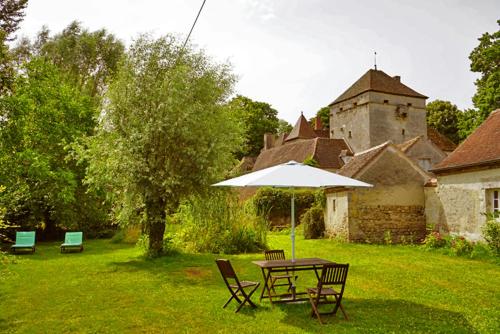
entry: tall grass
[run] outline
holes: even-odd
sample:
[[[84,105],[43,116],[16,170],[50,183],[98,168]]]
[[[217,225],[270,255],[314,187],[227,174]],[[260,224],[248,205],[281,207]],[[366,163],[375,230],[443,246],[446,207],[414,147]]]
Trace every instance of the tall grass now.
[[[196,252],[220,253],[231,254],[249,252],[255,252],[266,248],[266,240],[268,225],[266,220],[258,214],[251,201],[242,204],[233,192],[226,190],[213,189],[206,197],[195,197],[182,205],[175,219],[181,221],[181,227],[177,234],[187,251]]]

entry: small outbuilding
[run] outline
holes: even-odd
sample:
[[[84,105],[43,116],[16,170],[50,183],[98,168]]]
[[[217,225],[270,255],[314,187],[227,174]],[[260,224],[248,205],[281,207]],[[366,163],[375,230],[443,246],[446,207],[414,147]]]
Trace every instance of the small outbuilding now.
[[[380,145],[354,155],[350,161],[339,170],[339,174],[360,180],[372,184],[374,188],[349,190],[340,188],[331,188],[326,191],[327,200],[325,226],[327,234],[349,241],[360,242],[413,242],[424,239],[426,232],[424,184],[428,181],[429,176],[419,165],[406,155],[395,145],[390,142],[386,142]]]
[[[441,231],[463,236],[471,240],[481,240],[481,228],[486,220],[485,212],[500,212],[500,108],[491,114],[458,148],[431,170],[438,178],[426,187],[426,211],[427,223]]]

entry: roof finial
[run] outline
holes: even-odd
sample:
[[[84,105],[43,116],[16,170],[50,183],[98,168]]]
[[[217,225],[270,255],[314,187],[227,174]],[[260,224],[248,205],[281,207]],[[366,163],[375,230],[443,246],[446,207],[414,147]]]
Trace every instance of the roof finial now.
[[[301,111],[301,116],[303,116],[303,111]]]
[[[374,69],[377,70],[377,66],[376,59],[377,53],[378,52],[374,51]]]

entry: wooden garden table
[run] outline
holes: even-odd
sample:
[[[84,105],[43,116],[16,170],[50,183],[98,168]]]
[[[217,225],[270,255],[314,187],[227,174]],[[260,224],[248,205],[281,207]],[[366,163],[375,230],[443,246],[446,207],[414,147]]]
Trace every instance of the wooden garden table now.
[[[310,300],[307,298],[299,298],[298,295],[308,294],[305,292],[296,292],[295,284],[293,284],[291,293],[284,294],[272,295],[270,282],[271,282],[272,273],[278,273],[302,271],[306,271],[313,270],[318,280],[320,279],[318,272],[318,270],[321,270],[323,265],[333,263],[332,261],[318,258],[299,258],[301,259],[289,260],[272,260],[252,261],[252,263],[260,267],[263,275],[264,283],[260,298],[269,298],[272,305],[273,303],[273,298],[277,297],[281,298],[274,301],[274,303],[290,303]],[[267,290],[267,296],[265,294]]]

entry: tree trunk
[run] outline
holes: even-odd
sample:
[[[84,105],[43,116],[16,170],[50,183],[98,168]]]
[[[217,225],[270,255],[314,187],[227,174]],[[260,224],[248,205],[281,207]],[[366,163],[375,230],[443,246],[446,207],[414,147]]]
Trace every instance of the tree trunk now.
[[[147,203],[147,219],[149,243],[148,248],[148,255],[152,257],[156,257],[161,255],[163,251],[163,239],[165,228],[166,219],[165,208],[163,201],[160,200],[156,201]]]
[[[149,228],[149,247],[148,252],[151,257],[156,257],[161,255],[163,251],[163,239],[165,228],[165,220],[161,221],[151,222]]]

